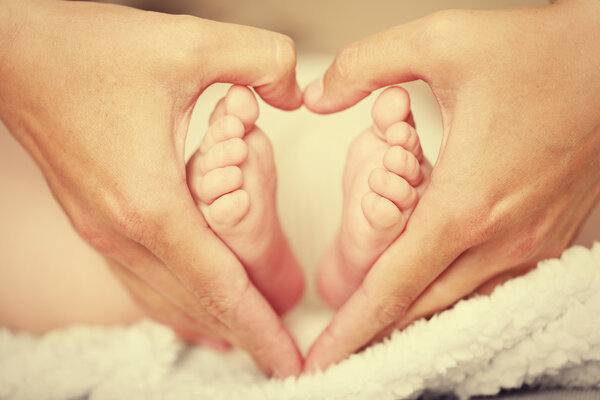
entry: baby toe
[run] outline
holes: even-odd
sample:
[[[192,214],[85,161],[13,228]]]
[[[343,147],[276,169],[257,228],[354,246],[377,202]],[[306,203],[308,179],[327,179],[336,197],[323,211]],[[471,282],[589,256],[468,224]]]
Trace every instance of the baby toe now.
[[[244,136],[245,130],[244,126],[240,119],[233,115],[226,115],[211,124],[200,145],[200,149],[199,150],[201,154],[205,154],[218,143],[234,138],[241,138]]]
[[[386,140],[390,146],[400,146],[412,153],[419,162],[423,162],[423,154],[419,138],[415,128],[406,122],[402,121],[390,126],[386,132]]]
[[[198,179],[198,183],[194,186],[196,197],[203,203],[208,204],[212,204],[214,200],[241,187],[243,183],[243,176],[240,168],[236,166],[226,166],[228,167],[218,168],[210,171],[200,179]]]
[[[385,152],[383,159],[383,164],[386,169],[400,176],[410,183],[413,186],[418,186],[423,180],[423,174],[418,160],[412,153],[399,146],[392,146]]]
[[[397,122],[406,120],[410,113],[410,100],[407,91],[400,87],[394,86],[386,89],[379,95],[374,104],[372,110],[372,118],[379,132],[386,132],[389,126]]]
[[[223,118],[226,114],[225,107],[225,96],[218,101],[209,118],[209,125],[211,125],[218,120]]]
[[[238,138],[234,138],[215,144],[210,150],[201,157],[201,162],[198,163],[203,175],[210,171],[218,168],[222,168],[227,166],[240,165],[245,161],[248,155],[248,147],[244,140]]]
[[[250,206],[250,201],[249,196],[246,191],[240,189],[223,195],[215,200],[208,208],[208,217],[212,226],[215,223],[224,226],[233,226],[240,222],[245,217],[249,210]]]
[[[246,131],[253,127],[259,115],[259,110],[258,103],[255,96],[251,90],[245,86],[233,85],[229,90],[225,98],[225,106],[226,114],[238,117],[243,124]]]
[[[393,173],[382,168],[377,168],[372,171],[369,177],[369,186],[372,191],[380,196],[392,201],[396,206],[402,210],[409,209],[415,205],[418,196],[416,190],[403,178]]]
[[[375,229],[388,229],[404,223],[404,218],[401,212],[398,208],[392,201],[373,192],[369,192],[363,196],[361,205],[363,213],[370,225]]]

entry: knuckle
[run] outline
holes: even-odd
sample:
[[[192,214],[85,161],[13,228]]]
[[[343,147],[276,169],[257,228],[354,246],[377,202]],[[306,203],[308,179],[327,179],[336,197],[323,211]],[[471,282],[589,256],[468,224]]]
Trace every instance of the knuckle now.
[[[452,63],[456,58],[456,53],[462,51],[455,48],[470,39],[468,35],[461,35],[466,26],[464,20],[465,15],[464,11],[458,10],[444,10],[436,12],[425,17],[421,20],[421,24],[418,34],[415,38],[421,52],[428,58],[436,60],[444,63],[444,67],[447,72]],[[456,39],[460,34],[460,40]]]
[[[289,37],[282,34],[269,32],[272,48],[272,65],[268,66],[271,73],[267,83],[279,82],[293,75],[295,71],[297,59],[296,47],[294,41]]]
[[[517,263],[528,261],[536,257],[542,248],[546,237],[546,233],[542,223],[534,223],[519,234],[519,236],[511,247],[511,250],[509,254],[510,259]]]
[[[412,303],[414,297],[405,291],[399,292],[392,292],[387,294],[383,297],[379,296],[377,298],[378,300],[373,304],[371,299],[375,297],[369,295],[368,291],[364,284],[360,288],[360,293],[366,300],[372,304],[372,314],[376,324],[380,327],[385,327],[399,320],[406,312]],[[335,334],[335,332],[330,332],[330,334]]]
[[[355,79],[355,75],[356,67],[361,60],[364,52],[362,46],[359,42],[355,42],[342,49],[337,55],[333,65],[335,74],[344,82],[352,82],[352,79]]]
[[[493,238],[501,225],[501,221],[486,216],[484,212],[481,212],[477,209],[473,209],[471,215],[460,217],[454,217],[449,229],[454,232],[452,237],[456,238],[455,242],[461,249],[465,250],[476,246],[486,242]]]
[[[173,27],[185,32],[193,32],[198,29],[199,25],[199,20],[197,17],[185,14],[175,14],[173,15],[169,15],[169,17]]]
[[[540,243],[539,237],[528,233],[518,239],[512,249],[510,256],[510,258],[518,262],[522,262],[531,258],[536,254],[539,247]]]
[[[228,284],[223,284],[217,279],[208,279],[205,279],[202,285],[194,285],[201,289],[194,290],[194,294],[203,308],[209,313],[218,319],[223,320],[227,320],[234,317],[251,287],[251,281],[242,279],[237,282],[231,282]]]
[[[469,248],[475,244],[475,230],[479,228],[474,218],[472,213],[472,208],[462,202],[462,207],[457,207],[453,205],[444,203],[440,208],[442,218],[440,222],[439,236],[442,241],[446,242],[450,245],[455,247],[456,252],[459,253]]]
[[[288,72],[295,69],[296,64],[297,60],[297,55],[295,43],[291,38],[285,35],[278,34],[275,40],[276,51],[277,59],[278,64],[281,70]]]
[[[164,219],[165,213],[164,209],[157,204],[151,205],[140,205],[133,201],[117,207],[112,213],[113,217],[113,223],[116,229],[130,239],[151,249],[155,247],[161,224]]]
[[[191,67],[196,58],[195,54],[198,54],[198,37],[205,34],[197,17],[186,15],[169,15],[165,18],[161,17],[146,16],[152,19],[151,24],[156,30],[164,33],[162,36],[163,40],[152,42],[153,51],[159,51],[163,56],[158,64],[160,73],[173,75],[173,65],[183,65]]]
[[[404,295],[393,295],[381,303],[376,305],[373,314],[376,321],[380,326],[387,326],[395,322],[405,314],[412,301],[412,299]]]
[[[276,331],[269,333],[270,340],[251,341],[247,346],[247,351],[253,355],[255,359],[260,360],[267,360],[273,351],[272,343],[278,343],[277,338],[278,339],[285,335],[285,330],[283,324],[279,324]]]
[[[204,291],[200,292],[196,291],[194,293],[200,305],[209,313],[219,319],[226,317],[230,311],[231,307],[226,297],[213,292],[214,293],[208,293]]]
[[[254,358],[256,360],[263,360],[267,359],[269,354],[271,350],[269,343],[260,344],[258,343],[254,343],[250,345],[246,345],[246,351],[251,354]]]
[[[439,40],[447,39],[447,35],[451,35],[455,34],[460,25],[459,25],[462,13],[461,11],[455,10],[441,10],[443,11],[438,11],[427,16],[423,19],[424,26],[425,39],[429,41],[430,44],[436,44],[438,39]]]
[[[443,237],[448,238],[452,238],[452,242],[457,246],[457,250],[460,252],[486,242],[495,237],[504,227],[506,223],[505,210],[493,201],[483,195],[467,199],[462,196],[456,197],[463,200],[460,202],[455,202],[454,205],[448,204],[444,207],[447,215],[446,222],[443,229]],[[456,204],[462,204],[457,207]]]

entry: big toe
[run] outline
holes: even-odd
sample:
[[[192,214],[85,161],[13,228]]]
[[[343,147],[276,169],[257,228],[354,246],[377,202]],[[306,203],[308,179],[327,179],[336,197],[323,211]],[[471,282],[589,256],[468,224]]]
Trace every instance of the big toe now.
[[[407,120],[410,114],[410,100],[407,91],[400,87],[394,86],[386,89],[379,95],[374,104],[372,110],[372,116],[375,126],[380,133],[386,132],[391,125],[397,122]]]
[[[259,110],[258,103],[255,96],[251,90],[245,86],[233,85],[229,90],[225,98],[225,114],[237,116],[243,124],[246,130],[247,131],[254,126],[259,114]]]

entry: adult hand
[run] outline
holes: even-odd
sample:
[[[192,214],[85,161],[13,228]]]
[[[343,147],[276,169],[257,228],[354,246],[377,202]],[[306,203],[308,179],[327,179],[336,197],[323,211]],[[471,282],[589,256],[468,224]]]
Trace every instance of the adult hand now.
[[[600,42],[593,39],[600,36],[600,3],[586,0],[572,0],[541,8],[488,11],[444,11],[376,35],[351,45],[341,51],[322,79],[308,86],[304,95],[305,105],[315,112],[330,113],[349,107],[379,87],[421,78],[429,84],[441,107],[444,133],[440,154],[428,187],[403,233],[375,263],[360,287],[338,312],[310,350],[306,363],[308,369],[323,368],[416,319],[446,308],[470,293],[532,268],[541,259],[558,256],[570,242],[598,198],[600,185]]]
[[[42,170],[53,193],[82,237],[110,260],[114,269],[150,313],[192,338],[224,339],[245,348],[266,372],[284,375],[299,373],[302,361],[296,346],[274,311],[252,284],[239,261],[208,228],[186,185],[184,144],[192,109],[198,96],[213,82],[228,82],[251,86],[270,104],[287,110],[301,106],[301,94],[295,79],[295,50],[292,42],[284,36],[262,30],[186,17],[144,12],[123,7],[82,2],[59,2],[7,0],[0,5],[0,116],[14,136],[27,149]]]

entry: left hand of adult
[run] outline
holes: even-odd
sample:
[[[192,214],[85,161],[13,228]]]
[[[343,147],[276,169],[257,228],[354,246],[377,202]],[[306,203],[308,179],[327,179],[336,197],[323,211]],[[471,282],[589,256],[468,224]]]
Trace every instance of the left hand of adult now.
[[[335,112],[353,105],[377,88],[421,78],[429,84],[441,107],[444,135],[441,150],[429,185],[409,221],[405,231],[376,262],[358,289],[336,314],[330,324],[313,345],[306,359],[305,369],[324,368],[416,319],[446,308],[482,287],[487,287],[534,267],[539,260],[559,255],[570,243],[600,194],[600,41],[592,39],[600,36],[600,2],[585,0],[569,0],[548,7],[480,12],[470,11],[446,11],[394,28],[353,44],[342,50],[322,80],[313,83],[305,90],[304,99],[307,108],[319,113]]]

